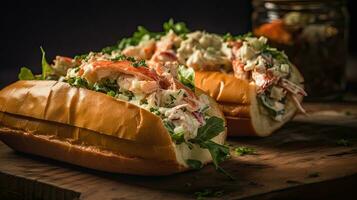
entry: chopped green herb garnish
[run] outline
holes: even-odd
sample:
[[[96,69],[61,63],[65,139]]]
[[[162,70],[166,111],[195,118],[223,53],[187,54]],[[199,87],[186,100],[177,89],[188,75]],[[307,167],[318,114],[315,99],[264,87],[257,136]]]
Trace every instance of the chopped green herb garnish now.
[[[176,100],[176,97],[171,94],[169,95],[171,100],[172,101]]]
[[[112,51],[118,50],[118,46],[116,45],[112,46],[109,46],[102,49],[101,52],[105,54],[111,54],[111,52],[114,52]],[[124,37],[123,41],[125,39]]]
[[[84,79],[80,77],[71,77],[73,78],[69,78],[67,81],[71,86],[80,87],[89,89],[90,88],[88,82]]]
[[[76,67],[74,68],[73,69],[76,74],[80,69],[79,67]]]
[[[160,116],[161,114],[161,113],[158,109],[158,108],[151,107],[150,110],[150,112],[154,113],[156,115]]]
[[[111,80],[107,79],[100,81],[102,82],[95,83],[92,85],[89,84],[86,79],[79,77],[71,77],[66,80],[64,80],[72,86],[79,87],[80,87],[99,92],[106,94],[113,97],[117,97],[118,95],[122,95],[128,98],[128,100],[133,100],[131,99],[135,96],[134,95],[131,91],[126,90],[122,91],[121,89],[119,92],[119,88],[115,80]]]
[[[107,79],[98,83],[95,83],[92,88],[93,90],[98,92],[107,93],[111,91],[116,92],[114,91],[118,91],[118,86],[114,80],[111,80]]]
[[[204,166],[203,165],[202,162],[198,160],[191,159],[187,159],[189,160],[186,160],[187,165],[192,169],[197,169],[195,170],[200,169]]]
[[[136,62],[136,59],[134,57],[128,56],[130,57],[126,57],[126,60],[132,62]]]
[[[128,100],[132,100],[135,96],[134,93],[128,90],[126,90],[122,92],[123,95],[129,98],[128,99]]]
[[[112,90],[111,89],[108,93],[107,91],[107,95],[114,97],[116,96],[116,92]]]
[[[351,144],[351,142],[349,140],[345,139],[341,139],[337,141],[337,145],[342,146],[350,146]]]
[[[224,35],[222,37],[224,41],[237,40],[243,40],[248,37],[253,37],[253,36],[252,32],[248,32],[248,33],[242,35],[238,35],[234,36],[230,33],[227,33]]]
[[[172,139],[176,144],[180,144],[185,142],[184,133],[185,132],[176,132],[174,131],[175,127],[175,125],[170,121],[164,121],[164,125],[165,127],[168,131],[169,132]]]
[[[148,103],[147,99],[143,99],[140,101],[140,105],[147,104],[148,104]]]
[[[263,47],[261,54],[266,54],[270,55],[274,58],[280,62],[280,64],[290,64],[290,63],[287,56],[283,51],[279,51],[278,49],[271,47],[267,45],[264,46],[266,47]]]
[[[256,153],[256,150],[254,148],[248,147],[236,147],[234,150],[236,155],[240,156],[249,155],[247,154],[252,154]]]
[[[133,57],[122,55],[119,55],[115,56],[116,57],[109,59],[112,61],[122,61],[126,60],[132,62],[132,65],[135,67],[147,67],[146,61],[144,60],[140,60],[138,61]]]
[[[116,56],[110,60],[114,61],[123,61],[127,59],[128,58],[124,55],[118,55]]]
[[[194,193],[196,197],[197,200],[202,200],[206,198],[204,197],[219,197],[223,196],[224,192],[223,190],[217,190],[209,189],[205,189],[201,191],[199,191]]]
[[[313,172],[315,173],[311,173],[307,176],[310,178],[316,178],[320,176],[321,175],[317,172]]]
[[[73,58],[76,60],[86,60],[88,55],[90,54],[83,54],[81,55],[77,55]]]
[[[188,149],[193,149],[193,144],[190,142],[186,142],[185,140],[185,144],[190,148]]]
[[[202,113],[204,113],[211,107],[209,105],[205,105],[204,107],[200,109],[201,114]]]
[[[174,130],[175,126],[172,122],[168,121],[164,121],[163,123],[164,123],[165,128],[169,131],[170,135],[174,134]]]
[[[185,142],[184,133],[185,132],[175,132],[175,133],[171,135],[171,137],[175,142],[176,144],[180,144]]]
[[[133,64],[134,67],[141,67],[139,66],[143,67],[147,67],[145,60],[141,60],[139,61],[134,61]]]

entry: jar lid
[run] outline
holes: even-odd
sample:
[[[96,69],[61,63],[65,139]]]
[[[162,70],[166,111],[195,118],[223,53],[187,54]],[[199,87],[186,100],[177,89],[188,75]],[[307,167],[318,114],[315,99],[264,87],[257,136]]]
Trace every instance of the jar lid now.
[[[324,7],[332,7],[336,6],[340,7],[346,5],[346,1],[344,0],[252,0],[252,3],[254,7],[262,7],[262,6],[268,9],[284,9],[286,5],[287,7],[288,5],[288,9],[299,10],[312,9],[312,10],[316,9],[320,9]]]

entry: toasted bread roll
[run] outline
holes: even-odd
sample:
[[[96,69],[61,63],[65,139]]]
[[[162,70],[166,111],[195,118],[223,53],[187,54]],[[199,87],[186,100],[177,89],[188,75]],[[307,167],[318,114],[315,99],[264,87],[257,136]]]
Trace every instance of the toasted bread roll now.
[[[198,160],[205,164],[212,160],[210,153],[194,144],[192,150],[184,143],[178,145],[173,142],[161,119],[151,112],[129,103],[101,93],[82,88],[71,87],[68,83],[53,81],[18,81],[0,91],[0,139],[15,150],[38,155],[94,169],[111,172],[144,175],[166,175],[188,170],[187,159],[193,159]],[[224,117],[214,100],[209,98],[211,108],[208,113],[212,116]],[[223,132],[212,140],[217,143],[223,144],[227,133]],[[197,89],[196,94],[201,92]]]

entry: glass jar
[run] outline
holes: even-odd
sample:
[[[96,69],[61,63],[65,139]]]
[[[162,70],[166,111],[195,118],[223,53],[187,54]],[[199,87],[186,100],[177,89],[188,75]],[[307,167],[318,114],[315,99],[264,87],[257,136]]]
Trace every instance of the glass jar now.
[[[298,68],[305,78],[305,88],[309,95],[306,100],[335,100],[341,97],[345,87],[345,69],[348,50],[348,15],[344,0],[255,0],[253,2],[254,10],[252,16],[253,33],[258,36],[266,36],[270,41],[270,45],[284,51],[289,57],[292,63]]]

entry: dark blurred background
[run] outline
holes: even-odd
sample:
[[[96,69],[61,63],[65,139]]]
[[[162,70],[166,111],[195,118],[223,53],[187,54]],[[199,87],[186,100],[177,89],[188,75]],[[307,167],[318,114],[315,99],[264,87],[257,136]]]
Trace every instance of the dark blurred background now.
[[[60,1],[56,2],[26,1],[16,1],[2,2],[0,7],[1,35],[1,41],[0,88],[16,80],[19,68],[23,66],[30,68],[36,73],[40,73],[40,63],[41,55],[39,46],[43,46],[47,54],[48,60],[52,60],[56,55],[72,56],[90,51],[95,51],[114,43],[122,37],[131,35],[138,25],[142,25],[153,31],[160,31],[163,23],[172,17],[177,21],[184,21],[191,30],[202,29],[212,32],[222,33],[229,32],[233,34],[241,34],[251,30],[251,16],[252,8],[250,0],[223,1],[139,1],[135,0],[125,1]],[[352,3],[348,3],[350,14],[351,23],[349,48],[351,53],[357,51],[356,40],[353,36],[357,34],[351,25],[356,21],[357,13],[352,11]]]

